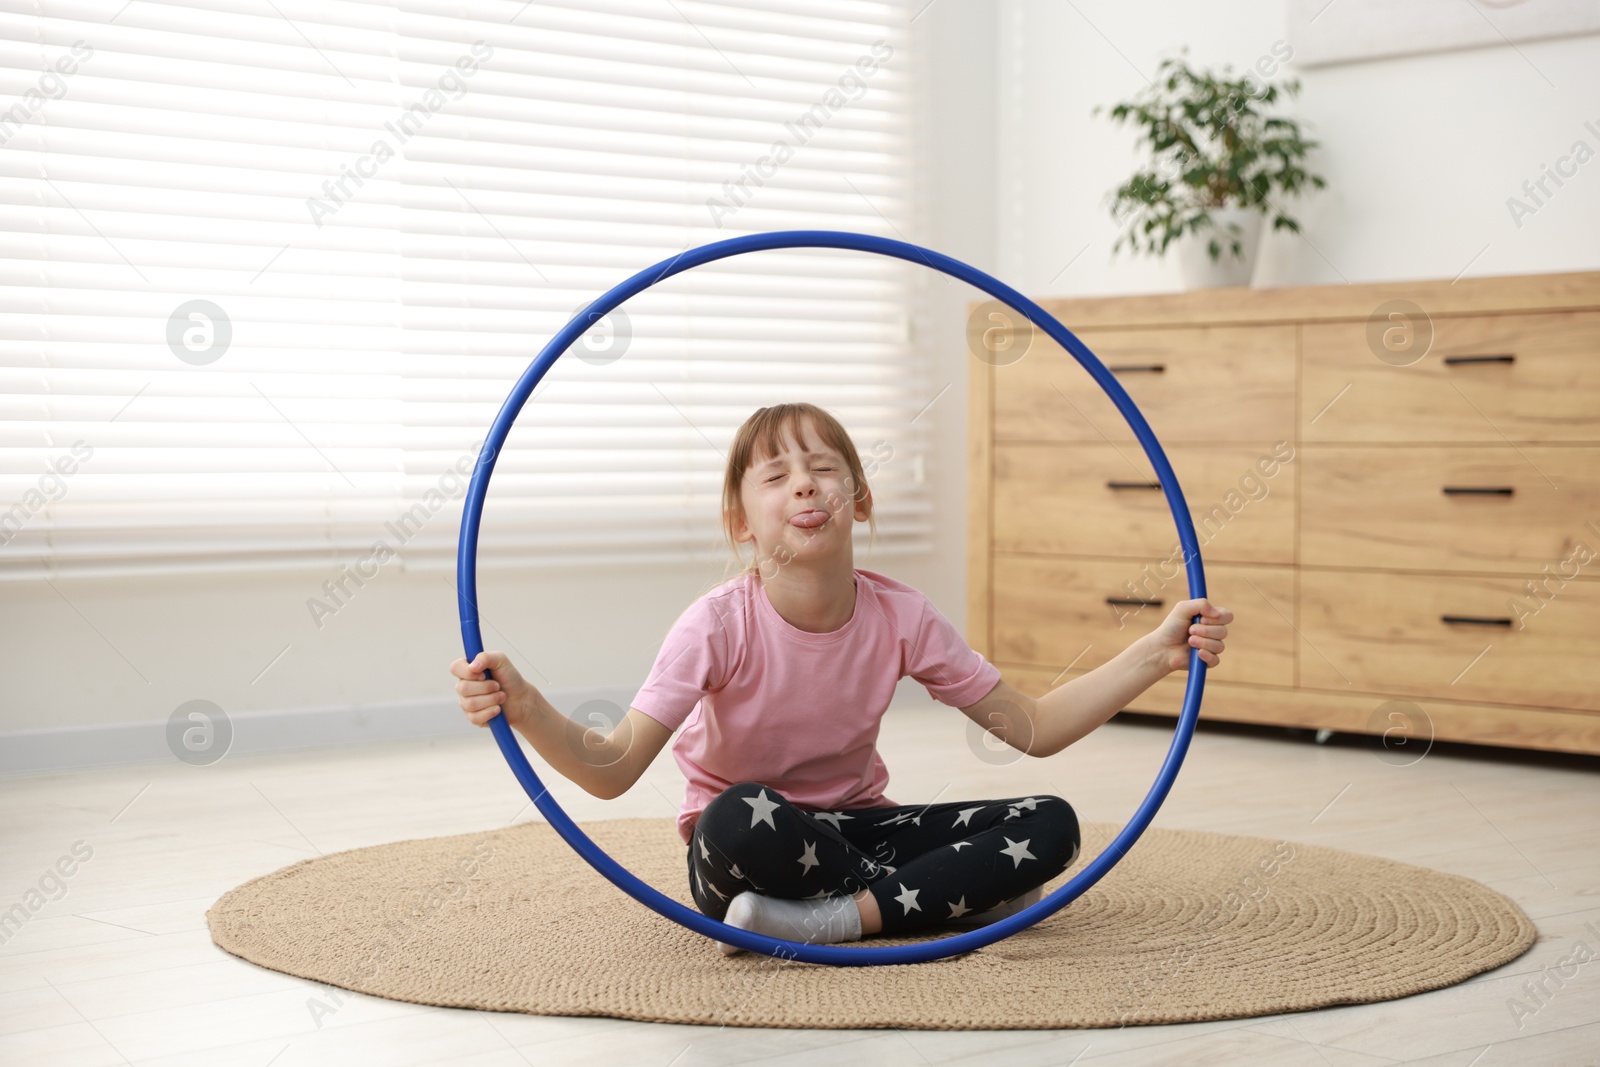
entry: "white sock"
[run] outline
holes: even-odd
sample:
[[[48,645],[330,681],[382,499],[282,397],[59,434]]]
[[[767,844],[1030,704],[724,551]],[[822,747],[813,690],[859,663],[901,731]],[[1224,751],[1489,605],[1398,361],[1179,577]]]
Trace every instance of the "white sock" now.
[[[770,897],[747,891],[735,895],[722,922],[735,927],[788,940],[816,944],[828,944],[862,939],[860,910],[852,897],[847,895],[827,897],[810,900],[795,900]],[[719,941],[717,945],[726,956],[745,951],[739,947]]]
[[[1008,917],[1032,905],[1043,897],[1043,887],[1036,887],[1010,901],[983,912],[969,914],[950,920],[950,925],[965,926],[983,926]]]

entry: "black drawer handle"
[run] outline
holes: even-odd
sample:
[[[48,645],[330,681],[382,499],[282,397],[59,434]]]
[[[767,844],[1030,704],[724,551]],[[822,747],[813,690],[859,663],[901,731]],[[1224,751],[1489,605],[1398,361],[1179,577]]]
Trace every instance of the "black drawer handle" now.
[[[1114,490],[1135,489],[1151,489],[1158,490],[1162,487],[1160,481],[1143,482],[1110,480],[1105,484],[1109,488]]]
[[[1163,373],[1166,365],[1159,363],[1153,364],[1125,364],[1107,365],[1107,369],[1113,373]]]
[[[1502,354],[1500,355],[1456,356],[1445,357],[1443,361],[1446,365],[1487,363],[1513,363],[1515,359],[1514,354]]]
[[[1512,620],[1508,617],[1481,617],[1469,616],[1441,615],[1439,620],[1450,625],[1456,623],[1477,625],[1510,627]]]
[[[1155,607],[1159,607],[1163,605],[1163,600],[1158,599],[1154,600],[1146,601],[1135,598],[1129,598],[1107,597],[1105,602],[1110,605],[1133,605]]]
[[[1493,495],[1510,496],[1514,494],[1514,487],[1470,486],[1445,486],[1441,488],[1445,494],[1456,495]]]

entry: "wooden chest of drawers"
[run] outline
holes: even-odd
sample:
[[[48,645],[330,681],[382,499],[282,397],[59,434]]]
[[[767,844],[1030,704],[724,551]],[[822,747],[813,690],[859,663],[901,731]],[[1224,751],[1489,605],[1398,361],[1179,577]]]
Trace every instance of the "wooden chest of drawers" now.
[[[1162,441],[1196,523],[1211,600],[1237,612],[1222,665],[1208,674],[1204,718],[1373,733],[1401,728],[1443,739],[1600,754],[1600,273],[1042,301],[1117,376]],[[969,638],[1018,688],[1037,696],[1108,659],[1156,625],[1189,590],[1173,524],[1150,462],[1117,408],[1075,359],[1013,314],[991,303],[974,306],[974,319],[999,324],[971,360]],[[1177,674],[1134,701],[1128,710],[1176,714],[1185,679]]]

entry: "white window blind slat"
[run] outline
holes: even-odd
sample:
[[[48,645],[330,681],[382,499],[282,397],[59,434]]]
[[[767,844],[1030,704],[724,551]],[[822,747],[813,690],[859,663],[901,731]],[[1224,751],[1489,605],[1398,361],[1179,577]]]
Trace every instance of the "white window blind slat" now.
[[[108,25],[98,2],[0,3],[0,95],[19,102],[0,122],[0,578],[276,568],[343,562],[384,542],[406,566],[450,567],[472,454],[522,369],[575,311],[631,273],[692,246],[735,234],[785,228],[837,228],[899,236],[910,220],[904,3],[682,0],[333,2],[228,0],[138,1]],[[553,368],[518,422],[498,463],[480,544],[484,561],[553,564],[718,559],[722,454],[739,422],[764,403],[807,398],[836,412],[858,441],[878,503],[878,553],[926,548],[933,520],[923,477],[928,443],[916,417],[932,397],[907,337],[911,269],[897,261],[825,250],[786,250],[711,265],[661,283],[625,306],[631,338],[616,358],[599,330]],[[221,331],[229,338],[214,360],[202,351]]]

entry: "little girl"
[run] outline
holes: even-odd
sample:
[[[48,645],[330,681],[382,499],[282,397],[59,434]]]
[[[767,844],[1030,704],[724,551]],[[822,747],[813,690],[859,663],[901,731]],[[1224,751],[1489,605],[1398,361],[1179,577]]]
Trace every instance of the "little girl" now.
[[[1038,901],[1042,886],[1072,865],[1081,844],[1075,813],[1064,799],[1046,795],[901,806],[883,795],[889,776],[875,745],[880,723],[901,677],[909,676],[1019,751],[1042,758],[1058,752],[1095,729],[1161,677],[1186,667],[1191,646],[1208,666],[1217,666],[1232,613],[1203,599],[1181,601],[1157,628],[1102,666],[1035,700],[1012,688],[916,588],[853,566],[852,522],[872,521],[872,499],[856,448],[838,420],[814,404],[792,403],[759,409],[738,429],[729,451],[723,491],[723,528],[732,546],[752,542],[755,556],[742,573],[698,598],[676,621],[625,719],[605,738],[558,711],[497,651],[451,664],[463,712],[478,726],[503,713],[555,769],[596,796],[611,800],[632,786],[678,727],[684,726],[673,752],[689,783],[679,819],[693,900],[703,913],[737,927],[810,943],[836,943],[878,933],[894,937],[940,925],[981,926]]]

